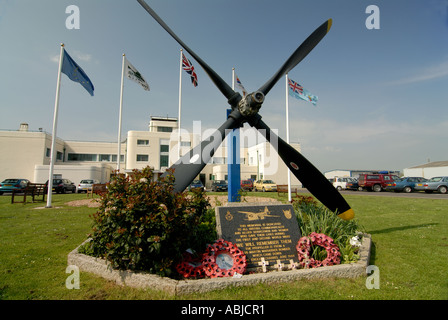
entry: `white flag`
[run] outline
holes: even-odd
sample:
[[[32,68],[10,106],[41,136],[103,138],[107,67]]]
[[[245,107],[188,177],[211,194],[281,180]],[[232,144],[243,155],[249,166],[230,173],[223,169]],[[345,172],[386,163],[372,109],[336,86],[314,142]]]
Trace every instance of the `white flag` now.
[[[149,85],[137,69],[125,58],[125,73],[126,77],[138,83],[142,86],[144,90],[149,91],[150,89]]]

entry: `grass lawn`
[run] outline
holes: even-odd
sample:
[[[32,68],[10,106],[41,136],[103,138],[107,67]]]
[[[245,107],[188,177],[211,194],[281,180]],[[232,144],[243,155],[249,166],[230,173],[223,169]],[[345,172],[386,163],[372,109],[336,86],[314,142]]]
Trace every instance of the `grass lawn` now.
[[[260,284],[252,287],[230,288],[215,292],[180,297],[176,299],[282,300],[299,299],[429,299],[448,300],[448,199],[438,200],[365,196],[361,194],[345,197],[355,211],[357,220],[371,236],[374,244],[370,264],[377,266],[380,272],[380,289],[366,289],[366,277],[354,279],[335,279],[304,281],[274,285]],[[67,201],[85,199],[85,194],[53,195],[53,209],[44,209],[45,203],[10,204],[10,195],[0,195],[0,300],[31,300],[112,299],[126,300],[131,299],[174,299],[171,295],[156,291],[122,287],[96,276],[84,272],[80,273],[80,289],[67,290],[65,283],[69,275],[66,271],[67,263],[67,254],[85,240],[92,224],[89,214],[95,212],[95,208],[66,206]],[[249,193],[249,195],[277,197],[277,193]]]

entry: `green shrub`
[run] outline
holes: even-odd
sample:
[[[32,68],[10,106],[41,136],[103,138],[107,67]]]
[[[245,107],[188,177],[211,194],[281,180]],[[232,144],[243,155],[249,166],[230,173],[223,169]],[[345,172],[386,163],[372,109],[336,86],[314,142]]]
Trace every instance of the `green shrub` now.
[[[355,237],[362,238],[363,229],[355,219],[349,220],[344,220],[340,218],[334,213],[322,206],[319,206],[315,200],[311,197],[303,196],[292,203],[295,210],[302,236],[308,236],[313,232],[322,233],[332,238],[339,248],[341,255],[341,263],[348,263],[357,261],[359,257],[357,254],[359,250],[359,246],[351,244],[351,239]],[[322,247],[313,248],[313,259],[322,260],[326,257],[326,253]]]
[[[174,269],[174,265],[185,250],[189,248],[200,251],[209,243],[214,240],[215,234],[210,231],[213,224],[210,220],[209,203],[203,191],[198,189],[190,193],[173,193],[174,177],[172,173],[153,183],[153,171],[148,167],[139,171],[135,169],[131,176],[116,175],[111,179],[106,193],[101,196],[100,201],[101,205],[97,212],[91,216],[94,220],[93,233],[89,236],[93,239],[84,247],[84,252],[98,257],[102,257],[108,260],[115,269],[142,270],[168,277]]]

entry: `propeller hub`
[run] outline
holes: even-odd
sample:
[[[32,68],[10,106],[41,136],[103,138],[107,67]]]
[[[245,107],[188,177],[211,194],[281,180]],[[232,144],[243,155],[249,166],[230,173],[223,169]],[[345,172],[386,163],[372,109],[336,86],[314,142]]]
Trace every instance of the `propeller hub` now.
[[[238,108],[241,114],[245,117],[250,117],[258,113],[264,101],[265,96],[264,95],[261,91],[257,91],[248,95],[238,103]]]

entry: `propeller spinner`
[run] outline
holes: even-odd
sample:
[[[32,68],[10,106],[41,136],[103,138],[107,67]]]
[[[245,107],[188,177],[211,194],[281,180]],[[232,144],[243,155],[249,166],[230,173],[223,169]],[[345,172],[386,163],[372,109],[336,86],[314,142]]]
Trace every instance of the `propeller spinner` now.
[[[305,58],[330,30],[332,23],[331,19],[327,20],[312,33],[296,50],[272,77],[258,90],[248,95],[243,99],[240,94],[236,92],[208,65],[174,33],[162,19],[148,6],[144,0],[137,0],[142,6],[201,66],[228,101],[233,110],[227,120],[208,139],[203,141],[183,156],[171,167],[174,171],[175,183],[174,190],[181,193],[202,170],[209,161],[229,131],[241,126],[245,121],[260,131],[270,143],[276,139],[278,143],[272,144],[283,161],[291,171],[318,200],[342,219],[347,220],[354,218],[354,212],[342,196],[314,165],[309,162],[305,157],[279,137],[262,121],[259,111],[264,101],[265,97],[277,82],[281,78]]]

